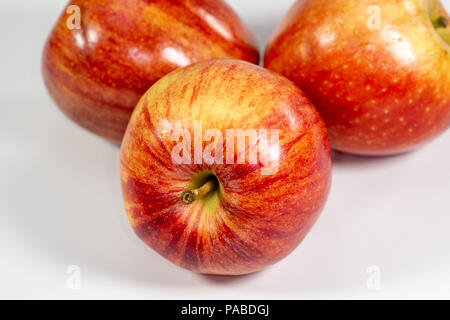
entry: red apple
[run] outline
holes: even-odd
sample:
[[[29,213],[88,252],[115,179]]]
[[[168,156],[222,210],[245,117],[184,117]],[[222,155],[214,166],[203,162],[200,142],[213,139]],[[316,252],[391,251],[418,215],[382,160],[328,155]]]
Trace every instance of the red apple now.
[[[331,178],[331,155],[325,125],[309,100],[293,83],[276,73],[245,62],[225,59],[202,62],[170,73],[150,88],[140,101],[131,119],[123,141],[121,152],[121,173],[124,201],[129,220],[136,233],[144,242],[173,263],[193,271],[206,274],[235,275],[251,273],[264,268],[282,259],[298,246],[313,225],[324,205],[329,191]]]
[[[265,66],[285,76],[297,84],[313,102],[327,125],[332,148],[339,151],[362,155],[389,155],[409,151],[427,142],[445,130],[450,122],[450,30],[448,26],[448,15],[437,0],[394,1],[390,0],[359,1],[337,0],[304,0],[296,2],[274,33],[265,54]]]
[[[66,115],[82,126],[97,134],[120,143],[132,112],[139,99],[153,83],[172,70],[196,62],[213,58],[225,58],[242,59],[254,63],[259,63],[259,54],[255,47],[252,35],[234,11],[223,0],[124,0],[118,1],[96,0],[77,0],[71,1],[54,28],[46,44],[43,56],[43,72],[46,85],[53,99]]]

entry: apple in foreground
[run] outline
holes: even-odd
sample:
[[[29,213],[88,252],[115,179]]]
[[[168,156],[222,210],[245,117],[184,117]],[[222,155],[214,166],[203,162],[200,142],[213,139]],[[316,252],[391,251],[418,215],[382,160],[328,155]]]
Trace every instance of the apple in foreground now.
[[[389,155],[407,152],[427,142],[445,130],[450,125],[450,30],[447,14],[438,0],[418,0],[402,1],[380,0],[371,1],[327,0],[302,0],[296,2],[274,33],[265,54],[265,66],[285,76],[297,84],[317,108],[326,123],[332,148],[347,153],[362,155]]]
[[[255,63],[259,63],[259,54],[255,46],[252,35],[234,11],[223,0],[124,0],[118,1],[96,0],[76,0],[69,3],[50,35],[45,47],[43,57],[43,72],[45,83],[52,98],[65,114],[80,125],[97,134],[115,142],[121,141],[133,109],[141,97],[154,82],[174,69],[200,61],[216,58],[227,58],[240,59]]]
[[[325,125],[310,101],[293,83],[278,74],[249,63],[235,60],[221,59],[202,62],[177,70],[164,77],[148,90],[138,104],[129,123],[121,148],[121,178],[125,206],[129,220],[137,235],[150,247],[175,264],[198,273],[222,275],[240,275],[258,271],[282,259],[298,246],[315,222],[327,199],[331,181],[331,154]]]

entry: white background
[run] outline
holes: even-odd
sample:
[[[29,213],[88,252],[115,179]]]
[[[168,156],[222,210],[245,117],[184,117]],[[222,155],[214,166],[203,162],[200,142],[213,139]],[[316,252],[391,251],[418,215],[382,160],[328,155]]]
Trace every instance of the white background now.
[[[3,1],[0,6],[0,298],[149,298],[170,299],[189,298],[228,299],[261,298],[275,299],[332,298],[450,298],[450,131],[417,152],[392,158],[376,159],[335,156],[333,188],[327,206],[318,222],[301,246],[285,260],[263,272],[243,277],[228,278],[197,275],[173,266],[144,245],[129,227],[123,207],[119,178],[119,148],[81,129],[62,114],[49,98],[41,80],[40,61],[45,38],[66,4],[65,0]],[[251,27],[263,48],[272,30],[293,2],[289,0],[232,0],[231,4]],[[70,290],[66,285],[69,265],[78,265],[81,269],[81,290]],[[381,280],[381,290],[371,290],[370,279]],[[450,1],[444,1],[449,9]],[[369,273],[378,269],[381,273]]]

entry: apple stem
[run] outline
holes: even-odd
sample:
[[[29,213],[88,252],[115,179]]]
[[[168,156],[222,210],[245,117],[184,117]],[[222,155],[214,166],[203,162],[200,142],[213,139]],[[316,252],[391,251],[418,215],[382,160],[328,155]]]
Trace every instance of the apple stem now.
[[[449,22],[447,18],[443,16],[439,16],[438,18],[433,21],[433,24],[434,28],[446,28],[448,26]]]
[[[184,191],[181,196],[181,201],[185,204],[191,204],[195,201],[200,199],[204,196],[208,194],[210,192],[216,187],[216,183],[214,181],[210,180],[204,184],[204,185],[197,189]]]

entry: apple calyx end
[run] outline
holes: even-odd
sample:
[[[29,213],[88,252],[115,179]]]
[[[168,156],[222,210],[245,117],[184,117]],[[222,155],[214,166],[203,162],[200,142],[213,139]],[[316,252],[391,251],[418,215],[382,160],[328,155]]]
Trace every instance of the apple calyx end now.
[[[440,16],[434,20],[433,23],[434,28],[438,29],[439,28],[446,28],[449,24],[449,22],[447,18],[443,16]]]

